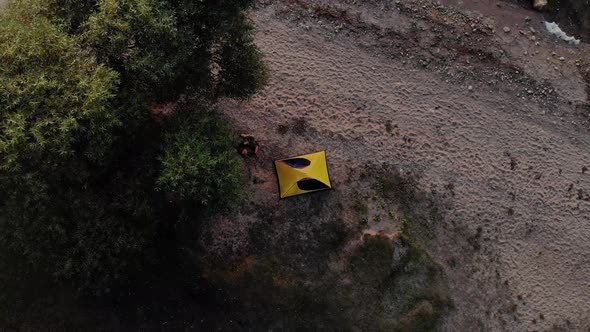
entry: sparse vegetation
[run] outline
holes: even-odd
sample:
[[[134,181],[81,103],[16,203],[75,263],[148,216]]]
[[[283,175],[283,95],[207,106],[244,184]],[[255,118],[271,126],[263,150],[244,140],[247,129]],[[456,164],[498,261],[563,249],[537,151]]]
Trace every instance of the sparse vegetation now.
[[[298,118],[293,120],[291,127],[292,130],[294,134],[300,135],[304,134],[307,130],[308,125],[306,120],[304,119],[306,118]]]
[[[285,135],[289,130],[289,126],[284,124],[281,124],[277,126],[277,133],[282,134],[280,135]]]
[[[367,235],[349,259],[345,270],[340,274],[325,270],[322,276],[313,280],[300,278],[288,273],[285,265],[277,258],[260,259],[249,257],[235,269],[210,271],[203,273],[214,285],[227,291],[226,297],[235,299],[233,317],[259,329],[290,328],[341,330],[428,331],[433,329],[444,314],[452,307],[440,268],[427,253],[402,239],[392,240],[386,237]]]
[[[387,133],[391,134],[393,130],[392,124],[390,120],[389,120],[387,121],[386,121],[385,125],[385,129]]]
[[[426,240],[431,239],[436,236],[436,224],[441,222],[442,218],[441,214],[443,202],[432,193],[428,193],[422,190],[418,186],[418,178],[416,174],[410,172],[403,174],[395,167],[388,165],[383,165],[380,167],[372,167],[377,180],[375,185],[375,189],[381,198],[387,202],[399,206],[399,210],[406,216],[401,220],[405,220],[406,224],[401,228],[412,232],[415,237]],[[407,219],[412,219],[413,223],[407,223]]]
[[[359,192],[355,192],[352,194],[351,201],[351,208],[361,217],[363,217],[367,215],[368,211],[368,206]]]
[[[376,319],[376,325],[371,329],[405,331],[427,331],[433,329],[442,315],[453,306],[448,297],[443,274],[441,269],[430,257],[425,251],[419,248],[412,242],[407,242],[407,236],[393,241],[388,238],[379,236],[365,236],[364,242],[354,254],[350,262],[350,270],[356,286],[359,290],[370,296],[372,301],[376,301],[380,304],[373,308],[372,317]]]

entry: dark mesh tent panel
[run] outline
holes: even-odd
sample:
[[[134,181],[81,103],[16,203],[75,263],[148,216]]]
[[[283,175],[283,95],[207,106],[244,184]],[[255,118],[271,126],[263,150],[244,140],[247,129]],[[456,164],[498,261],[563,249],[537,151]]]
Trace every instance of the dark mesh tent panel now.
[[[330,187],[320,181],[319,181],[315,179],[302,179],[304,180],[299,180],[297,183],[298,188],[302,190],[308,190],[306,191],[325,189],[329,189]]]
[[[283,162],[294,168],[303,168],[309,166],[311,163],[311,161],[307,159],[303,158],[293,158],[289,159],[282,160],[282,162]]]

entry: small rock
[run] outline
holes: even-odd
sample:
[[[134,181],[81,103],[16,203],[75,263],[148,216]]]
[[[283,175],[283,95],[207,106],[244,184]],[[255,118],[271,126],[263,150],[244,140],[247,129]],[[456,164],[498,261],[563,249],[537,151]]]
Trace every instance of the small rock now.
[[[565,59],[562,55],[562,57],[559,57],[560,62],[561,61],[565,61]]]
[[[535,37],[534,35],[529,38],[531,39],[529,40],[536,41],[536,35]]]
[[[546,0],[534,0],[533,3],[533,7],[538,10],[540,11],[547,5],[548,1]]]
[[[527,93],[529,94],[533,94],[533,91],[532,90],[528,90]]]
[[[470,91],[474,90],[473,89],[473,88],[470,84],[468,87],[469,92]]]
[[[529,27],[529,29],[533,34],[537,32],[536,31],[533,27]]]
[[[540,43],[539,42],[535,42],[536,47],[537,46],[540,46]]]
[[[531,20],[531,19],[528,15],[526,18],[525,16],[525,20],[526,22],[530,22]]]
[[[506,33],[508,33],[512,30],[508,27],[506,25],[504,28],[503,26],[503,31]]]
[[[554,52],[551,53],[552,56],[556,56],[556,53]]]
[[[528,51],[524,51],[524,55],[528,55]]]

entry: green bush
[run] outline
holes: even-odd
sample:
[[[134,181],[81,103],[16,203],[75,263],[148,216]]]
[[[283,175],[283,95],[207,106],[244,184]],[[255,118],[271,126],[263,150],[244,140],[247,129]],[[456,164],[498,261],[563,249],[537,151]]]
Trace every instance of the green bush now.
[[[180,111],[175,117],[164,139],[164,151],[160,159],[162,166],[162,170],[157,181],[158,188],[167,194],[175,201],[222,208],[238,204],[242,196],[241,187],[241,172],[238,155],[235,150],[235,140],[236,134],[220,118],[210,111],[189,109]]]
[[[13,0],[6,9],[0,9],[0,171],[0,250],[24,262],[19,272],[42,271],[85,292],[101,294],[130,281],[128,276],[148,262],[158,260],[152,256],[161,241],[174,239],[175,226],[181,218],[197,224],[203,212],[217,211],[239,201],[240,167],[232,142],[232,132],[208,108],[210,103],[202,99],[193,103],[194,107],[181,110],[165,125],[153,119],[148,106],[156,102],[175,101],[184,95],[200,94],[209,98],[217,81],[210,72],[212,62],[224,63],[226,72],[239,76],[239,70],[259,71],[263,67],[259,53],[251,42],[252,29],[243,12],[253,1],[125,0],[76,1],[71,0]],[[255,91],[248,80],[234,80],[232,96],[249,96]],[[238,41],[248,41],[249,56],[241,57],[232,48],[247,45]],[[224,50],[220,59],[213,49]]]

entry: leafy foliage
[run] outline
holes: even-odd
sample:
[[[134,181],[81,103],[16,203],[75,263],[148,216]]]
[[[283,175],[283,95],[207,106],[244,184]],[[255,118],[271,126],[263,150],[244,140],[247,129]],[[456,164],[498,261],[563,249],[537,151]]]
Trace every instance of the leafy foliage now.
[[[174,201],[197,203],[205,205],[215,205],[220,208],[235,204],[240,199],[240,172],[239,161],[234,148],[235,133],[212,112],[206,110],[196,111],[192,109],[183,109],[176,115],[164,140],[164,151],[161,157],[162,171],[157,181],[159,188],[168,193]]]
[[[83,292],[102,294],[129,281],[130,272],[139,270],[152,256],[162,238],[173,238],[174,226],[180,218],[195,223],[203,213],[226,207],[239,198],[239,163],[232,145],[232,133],[210,109],[213,87],[224,79],[211,73],[214,62],[229,67],[220,71],[239,75],[236,70],[259,72],[263,66],[252,40],[252,29],[243,12],[253,1],[125,0],[75,1],[71,0],[13,0],[7,9],[0,9],[0,182],[0,252],[23,262],[22,271],[37,271],[49,273],[59,280],[70,282]],[[158,102],[178,100],[182,96],[196,93],[204,96],[166,121],[155,121],[147,106]],[[248,96],[255,92],[250,81],[243,80],[232,85],[236,96]],[[241,57],[231,48],[244,46],[242,41],[248,41],[250,56]]]
[[[130,90],[130,93],[148,96],[155,94],[156,99],[168,101],[177,98],[180,93],[184,92],[182,88],[187,82],[175,82],[183,79],[179,76],[186,75],[178,68],[180,60],[195,64],[203,73],[206,66],[206,61],[189,61],[188,57],[196,55],[203,60],[207,59],[201,54],[195,54],[187,50],[180,50],[177,46],[178,35],[185,32],[177,30],[173,12],[163,7],[160,2],[149,0],[103,0],[98,3],[99,9],[90,16],[83,29],[82,36],[83,41],[92,47],[98,59],[121,73],[124,88]],[[199,79],[198,74],[190,78]]]
[[[44,171],[59,172],[78,181],[81,173],[72,178],[71,169],[64,168],[64,163],[100,163],[108,153],[108,148],[113,139],[111,132],[120,125],[115,112],[110,106],[117,80],[116,73],[96,63],[94,59],[77,48],[73,40],[43,19],[35,20],[24,24],[6,16],[1,19],[0,42],[3,46],[0,55],[1,70],[0,75],[0,100],[2,131],[0,146],[2,161],[0,170],[4,172],[26,172],[40,169]]]
[[[45,269],[57,277],[81,279],[80,288],[108,289],[108,285],[119,278],[128,263],[125,257],[138,255],[146,240],[143,233],[147,219],[140,215],[139,210],[127,211],[137,203],[127,197],[124,206],[112,195],[124,195],[124,192],[111,192],[109,185],[92,187],[107,175],[104,170],[113,160],[112,148],[116,141],[115,134],[122,124],[113,105],[117,78],[117,73],[99,64],[89,55],[78,48],[73,40],[43,18],[26,22],[4,16],[0,28],[0,43],[7,46],[0,51],[0,61],[3,65],[0,74],[0,189],[0,234],[2,247],[24,257],[32,267]]]
[[[221,48],[219,56],[220,72],[220,90],[226,95],[238,97],[249,97],[266,84],[268,79],[268,70],[262,61],[262,55],[255,45],[253,39],[252,25],[248,21],[242,13],[240,19],[230,26],[229,30],[225,37],[226,39]]]

